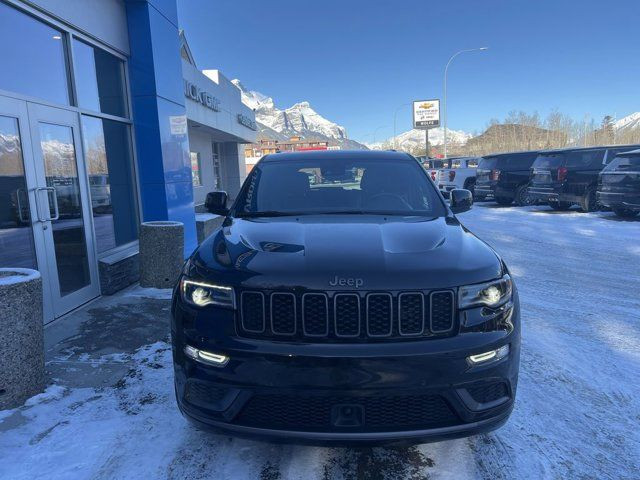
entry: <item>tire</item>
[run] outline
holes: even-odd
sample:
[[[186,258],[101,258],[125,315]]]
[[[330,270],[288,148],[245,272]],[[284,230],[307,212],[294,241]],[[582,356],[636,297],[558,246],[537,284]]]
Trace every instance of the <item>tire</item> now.
[[[635,211],[620,207],[616,207],[612,209],[616,216],[629,219],[630,218],[635,218],[640,212]]]
[[[599,210],[599,206],[597,200],[596,192],[596,188],[590,185],[586,190],[580,202],[580,206],[582,211],[586,213],[589,212],[593,212]]]
[[[496,197],[496,199],[495,199],[498,204],[508,206],[506,205],[510,205],[513,203],[513,199],[505,197]]]
[[[475,201],[475,178],[470,178],[465,181],[464,186],[463,188],[468,190],[472,193],[472,197],[473,197]]]
[[[566,211],[570,209],[572,205],[571,203],[565,202],[548,202],[548,205],[552,208],[557,211]]]
[[[515,197],[515,201],[516,205],[521,206],[529,206],[533,204],[533,201],[527,192],[528,185],[525,184],[520,186],[516,190]]]

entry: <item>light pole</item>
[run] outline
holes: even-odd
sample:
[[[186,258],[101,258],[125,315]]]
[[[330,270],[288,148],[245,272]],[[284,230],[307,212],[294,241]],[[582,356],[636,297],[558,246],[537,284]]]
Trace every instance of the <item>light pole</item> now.
[[[373,139],[372,143],[374,144],[376,143],[375,138],[376,140],[376,134],[380,129],[388,127],[385,125],[381,125],[383,126],[378,126],[373,132]]]
[[[394,150],[397,150],[397,144],[396,135],[397,137],[396,130],[396,126],[397,114],[399,110],[406,106],[408,106],[412,104],[410,103],[404,103],[396,108],[393,119],[393,142]]]
[[[454,59],[459,55],[466,52],[483,51],[488,50],[488,47],[479,47],[481,48],[468,49],[462,50],[457,52],[451,56],[447,63],[445,68],[444,79],[444,158],[447,159],[447,75],[449,66]]]

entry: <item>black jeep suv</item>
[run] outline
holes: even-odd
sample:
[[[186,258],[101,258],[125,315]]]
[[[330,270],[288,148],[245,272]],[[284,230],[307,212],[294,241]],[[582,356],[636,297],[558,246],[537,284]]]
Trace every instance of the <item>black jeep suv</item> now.
[[[448,206],[415,158],[405,153],[374,151],[326,151],[266,155],[252,170],[232,207],[227,210],[225,192],[209,196],[209,208],[226,216],[222,226],[205,240],[187,261],[173,296],[171,326],[177,402],[181,411],[197,424],[239,435],[255,436],[297,443],[412,443],[470,435],[494,429],[506,422],[514,405],[520,352],[520,319],[518,293],[507,268],[495,251],[465,228],[455,215],[471,208],[472,198],[468,190],[453,190]]]
[[[547,203],[556,210],[568,210],[573,204],[579,204],[583,212],[593,211],[599,209],[596,196],[599,174],[606,164],[610,162],[617,153],[631,150],[640,147],[636,146],[620,146],[577,148],[570,148],[540,152],[532,167],[529,194],[532,199]]]
[[[640,150],[633,150],[626,152],[617,154],[615,158],[607,166],[600,174],[599,188],[597,193],[599,202],[603,205],[612,209],[616,215],[621,217],[634,218],[640,211]]]
[[[491,197],[499,204],[509,205],[515,202],[519,206],[524,206],[531,203],[527,191],[530,175],[530,169],[539,151],[525,151],[488,155],[482,158],[479,163],[476,175],[475,194],[476,200],[485,200]]]

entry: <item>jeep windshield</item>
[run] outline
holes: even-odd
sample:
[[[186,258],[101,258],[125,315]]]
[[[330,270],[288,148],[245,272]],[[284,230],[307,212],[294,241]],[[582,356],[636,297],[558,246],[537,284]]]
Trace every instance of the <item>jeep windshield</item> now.
[[[326,214],[372,214],[437,217],[446,215],[447,211],[423,168],[413,158],[351,158],[345,157],[320,158],[272,159],[265,160],[256,165],[250,174],[235,205],[235,216],[244,217]]]

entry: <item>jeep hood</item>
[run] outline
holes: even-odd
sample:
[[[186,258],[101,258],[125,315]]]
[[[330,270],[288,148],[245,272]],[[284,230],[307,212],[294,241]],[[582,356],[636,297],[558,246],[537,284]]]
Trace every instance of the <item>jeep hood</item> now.
[[[297,288],[319,290],[354,290],[354,285],[332,286],[336,279],[358,279],[361,290],[398,290],[443,288],[481,282],[499,277],[502,270],[501,262],[493,250],[467,230],[454,218],[399,217],[375,215],[291,216],[289,217],[227,219],[221,228],[206,240],[192,256],[190,273],[222,284],[252,288]]]

